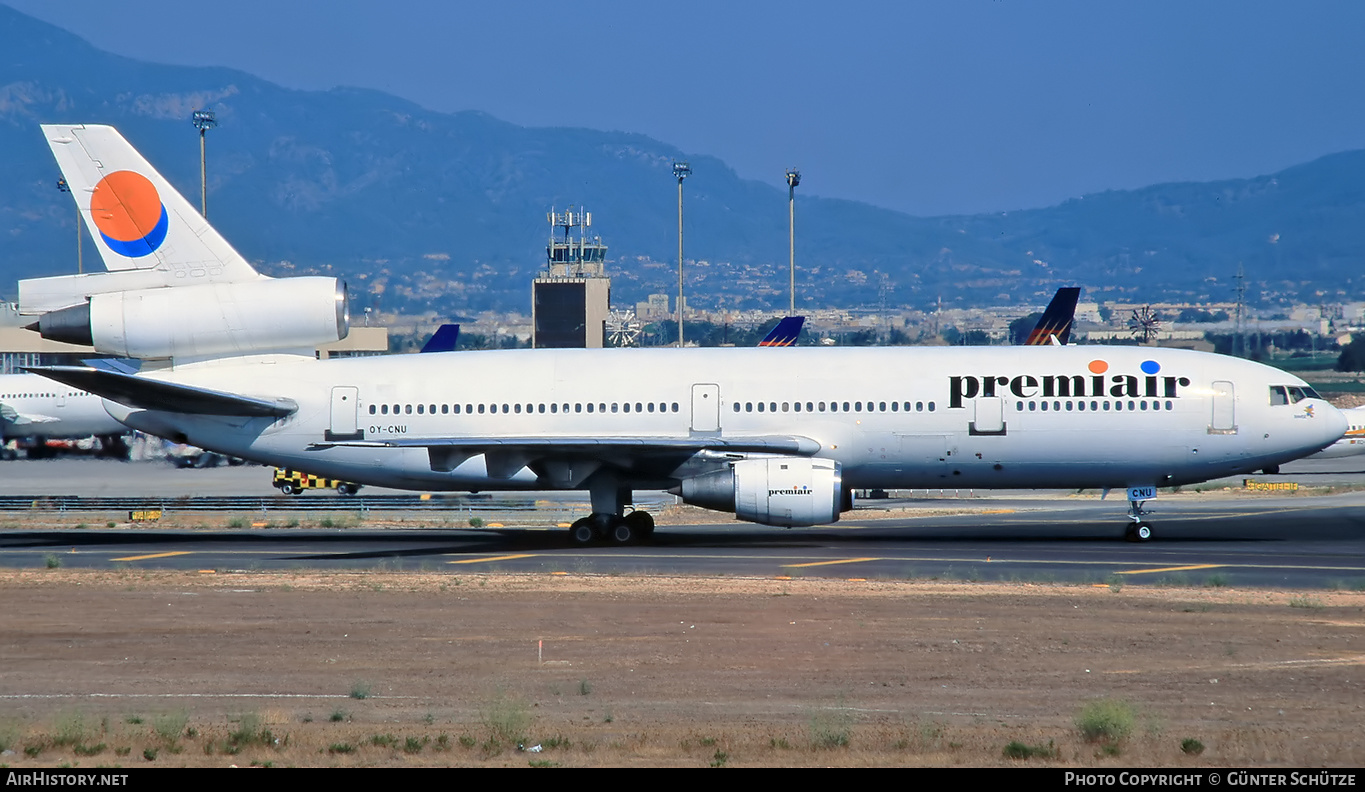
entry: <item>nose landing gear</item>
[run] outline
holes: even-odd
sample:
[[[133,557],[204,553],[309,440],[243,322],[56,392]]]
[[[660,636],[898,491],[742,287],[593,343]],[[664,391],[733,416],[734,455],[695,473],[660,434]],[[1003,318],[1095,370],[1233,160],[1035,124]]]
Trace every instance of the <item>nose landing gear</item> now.
[[[1143,508],[1143,504],[1149,499],[1155,496],[1155,488],[1143,487],[1136,487],[1128,489],[1129,501],[1128,517],[1130,521],[1125,530],[1125,539],[1130,542],[1143,542],[1150,541],[1153,536],[1153,529],[1150,523],[1146,521],[1145,517],[1153,512]]]

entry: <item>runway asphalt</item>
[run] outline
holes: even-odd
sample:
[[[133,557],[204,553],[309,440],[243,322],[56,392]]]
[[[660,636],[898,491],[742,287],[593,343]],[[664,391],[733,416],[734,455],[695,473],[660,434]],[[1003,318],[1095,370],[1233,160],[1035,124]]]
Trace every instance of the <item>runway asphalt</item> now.
[[[582,574],[676,574],[1049,581],[1115,586],[1151,584],[1365,590],[1365,457],[1292,463],[1276,476],[1255,476],[1258,481],[1299,484],[1301,494],[1244,492],[1241,477],[1162,495],[1153,505],[1156,540],[1138,545],[1121,541],[1126,505],[1120,492],[1102,502],[1091,492],[911,493],[911,497],[862,505],[895,507],[890,518],[869,519],[872,512],[856,510],[833,526],[790,530],[743,524],[661,525],[651,546],[571,548],[563,531],[530,517],[523,527],[470,529],[466,522],[425,521],[420,529],[407,528],[402,515],[332,521],[357,527],[328,528],[326,519],[307,518],[296,525],[257,514],[220,518],[192,531],[119,525],[107,529],[76,513],[45,517],[37,528],[16,512],[0,516],[0,566],[22,568],[62,567],[284,570],[312,568],[364,570],[427,570],[458,574],[492,570]],[[0,495],[272,496],[269,467],[180,470],[162,464],[67,459],[0,463]],[[556,509],[583,500],[579,494],[563,493]]]

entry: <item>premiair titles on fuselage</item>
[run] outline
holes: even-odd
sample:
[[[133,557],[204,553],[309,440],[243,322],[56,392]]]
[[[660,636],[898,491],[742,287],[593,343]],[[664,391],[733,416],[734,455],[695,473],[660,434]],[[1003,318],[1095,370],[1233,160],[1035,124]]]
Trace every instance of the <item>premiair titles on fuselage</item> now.
[[[949,377],[949,408],[963,408],[967,399],[1001,397],[1000,388],[1019,399],[1042,398],[1150,398],[1173,399],[1180,398],[1179,388],[1190,386],[1191,380],[1185,376],[1159,375],[1161,367],[1157,361],[1147,360],[1141,364],[1142,375],[1108,373],[1108,362],[1096,358],[1088,364],[1090,374],[1022,375],[958,375]]]

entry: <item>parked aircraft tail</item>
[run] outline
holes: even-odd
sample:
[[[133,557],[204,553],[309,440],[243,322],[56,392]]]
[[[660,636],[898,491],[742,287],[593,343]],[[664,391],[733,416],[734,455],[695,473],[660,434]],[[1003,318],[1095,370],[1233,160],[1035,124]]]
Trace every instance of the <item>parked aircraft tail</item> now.
[[[1074,320],[1075,312],[1080,291],[1080,287],[1061,287],[1056,293],[1023,345],[1064,345],[1068,343]]]
[[[420,353],[443,352],[454,351],[457,345],[460,328],[460,324],[442,324],[420,350]]]
[[[804,321],[804,316],[789,316],[782,319],[765,338],[760,341],[758,346],[763,347],[778,346],[782,347],[795,345],[803,327]]]
[[[111,126],[78,125],[45,125],[41,127],[108,271],[20,280],[19,313],[39,318],[30,326],[47,339],[91,346],[99,353],[137,359],[201,360],[282,351],[309,355],[316,346],[345,338],[350,326],[345,284],[334,277],[269,278],[260,274]]]

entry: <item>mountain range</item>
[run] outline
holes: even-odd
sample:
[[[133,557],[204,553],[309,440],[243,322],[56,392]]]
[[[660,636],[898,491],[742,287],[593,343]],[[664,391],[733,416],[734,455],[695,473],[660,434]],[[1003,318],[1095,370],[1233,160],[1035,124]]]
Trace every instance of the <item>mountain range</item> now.
[[[391,309],[459,314],[492,308],[529,312],[529,280],[544,267],[548,211],[574,206],[593,212],[593,229],[608,245],[614,302],[629,305],[650,293],[676,291],[677,189],[672,162],[688,160],[694,173],[684,184],[688,300],[693,306],[780,307],[787,303],[787,191],[779,173],[768,183],[742,179],[724,162],[636,134],[576,128],[527,128],[475,112],[440,113],[381,92],[347,88],[313,92],[287,89],[236,70],[162,65],[109,54],[60,29],[0,5],[0,297],[13,299],[16,279],[75,271],[75,207],[55,186],[59,173],[37,126],[42,122],[112,123],[194,203],[199,193],[199,140],[189,118],[195,109],[214,109],[220,125],[208,133],[208,216],[237,248],[267,274],[330,273],[344,276],[363,301]],[[1256,178],[1163,185],[1086,195],[1049,208],[965,216],[917,217],[853,201],[820,198],[797,187],[798,304],[803,307],[891,304],[915,307],[1043,302],[1057,285],[1082,284],[1089,299],[1226,301],[1234,298],[1234,275],[1243,267],[1251,303],[1361,300],[1363,286],[1354,271],[1365,255],[1365,151],[1350,151]],[[99,266],[87,238],[86,266]]]

